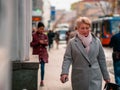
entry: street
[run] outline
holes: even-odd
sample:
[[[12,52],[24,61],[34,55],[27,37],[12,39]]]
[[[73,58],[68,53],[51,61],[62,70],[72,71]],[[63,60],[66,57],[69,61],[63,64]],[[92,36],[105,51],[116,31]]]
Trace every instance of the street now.
[[[71,75],[69,71],[69,81],[64,84],[63,85],[60,81],[61,68],[63,60],[63,56],[66,48],[66,44],[65,42],[61,42],[59,46],[59,49],[56,49],[56,44],[49,52],[49,63],[45,65],[45,78],[44,82],[45,86],[44,87],[40,87],[40,74],[41,70],[37,68],[39,68],[39,63],[38,56],[33,56],[32,53],[32,48],[30,48],[30,42],[32,41],[32,37],[34,33],[40,30],[39,27],[38,23],[41,22],[44,24],[42,27],[41,31],[45,31],[46,36],[50,30],[54,32],[59,28],[63,31],[66,28],[70,31],[82,30],[84,33],[83,29],[89,30],[93,33],[100,38],[102,45],[108,45],[110,40],[113,35],[119,32],[120,28],[119,29],[120,23],[120,0],[64,0],[66,1],[60,0],[0,0],[0,14],[1,12],[0,19],[0,59],[1,61],[0,66],[1,66],[0,70],[1,74],[0,83],[0,90],[72,90],[71,87],[70,75]],[[108,69],[110,74],[111,82],[114,82],[114,75],[112,57],[112,49],[108,47],[104,47]],[[85,17],[89,19],[88,22],[90,19],[89,26],[91,27],[85,28],[78,28],[79,26],[76,21],[79,21],[78,17]],[[86,27],[88,23],[85,23]],[[75,33],[73,32],[72,37]],[[68,32],[66,34],[69,36]],[[104,80],[103,82],[103,87],[104,85]],[[38,40],[37,44],[40,41]],[[47,43],[46,41],[45,39],[45,43]],[[38,38],[42,39],[41,37]],[[84,21],[83,24],[84,26]],[[38,88],[37,86],[38,83]]]
[[[56,49],[56,45],[54,45],[54,46],[49,52],[49,62],[50,63],[46,64],[45,69],[45,79],[44,81],[45,85],[46,86],[42,87],[39,86],[40,82],[40,69],[38,72],[38,90],[73,90],[71,89],[70,74],[69,77],[69,81],[64,84],[61,83],[60,80],[61,67],[63,59],[64,52],[65,52],[66,45],[64,42],[59,45],[59,49]],[[107,61],[107,65],[110,72],[111,70],[113,71],[112,63],[111,52],[112,54],[112,49],[108,47],[104,47],[106,57]],[[34,62],[38,62],[37,56],[35,56],[31,55],[31,52],[30,54],[30,60]],[[114,82],[114,78],[113,74],[110,73],[111,81],[112,82]],[[104,80],[103,82],[103,87],[104,85]]]

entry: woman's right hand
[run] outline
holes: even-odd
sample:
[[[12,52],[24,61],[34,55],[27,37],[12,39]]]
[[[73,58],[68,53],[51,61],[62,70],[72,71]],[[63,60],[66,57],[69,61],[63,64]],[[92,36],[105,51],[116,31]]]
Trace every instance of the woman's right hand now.
[[[41,44],[44,44],[44,40],[39,40],[40,45]]]
[[[110,79],[104,81],[107,83],[110,83]]]
[[[63,74],[63,76],[62,74],[60,79],[62,83],[64,83],[68,81],[68,75],[67,74]]]

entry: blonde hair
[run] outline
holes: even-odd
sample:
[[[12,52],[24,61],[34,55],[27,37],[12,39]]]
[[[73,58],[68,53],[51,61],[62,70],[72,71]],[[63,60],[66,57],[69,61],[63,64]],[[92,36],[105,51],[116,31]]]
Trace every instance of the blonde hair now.
[[[76,28],[81,24],[83,23],[89,25],[91,28],[91,20],[87,17],[79,17],[76,21],[75,25],[76,27]]]

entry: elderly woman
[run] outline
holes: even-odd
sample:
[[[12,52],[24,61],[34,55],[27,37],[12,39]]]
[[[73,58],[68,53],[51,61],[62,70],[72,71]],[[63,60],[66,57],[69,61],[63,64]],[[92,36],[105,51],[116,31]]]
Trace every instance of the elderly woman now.
[[[76,23],[77,35],[69,41],[66,51],[64,55],[64,58],[62,66],[62,70],[61,77],[60,79],[62,83],[64,83],[68,80],[69,68],[72,63],[72,73],[71,77],[72,87],[73,90],[101,90],[102,86],[102,76],[106,83],[111,81],[110,80],[109,73],[108,74],[106,63],[105,56],[102,45],[101,44],[100,40],[91,33],[91,22],[89,18],[85,17],[81,17],[77,19]]]

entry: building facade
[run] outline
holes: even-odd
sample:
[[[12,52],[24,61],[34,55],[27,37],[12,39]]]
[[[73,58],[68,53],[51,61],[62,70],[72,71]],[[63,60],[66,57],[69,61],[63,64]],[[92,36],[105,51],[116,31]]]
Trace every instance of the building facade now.
[[[92,19],[98,18],[100,16],[110,15],[116,13],[118,14],[119,13],[119,9],[116,8],[119,8],[119,4],[118,0],[116,0],[116,3],[115,0],[100,1],[98,0],[85,0],[83,1],[79,1],[75,3],[74,2],[71,6],[72,10],[76,10],[77,11],[77,15],[78,17],[81,16],[86,16]]]

